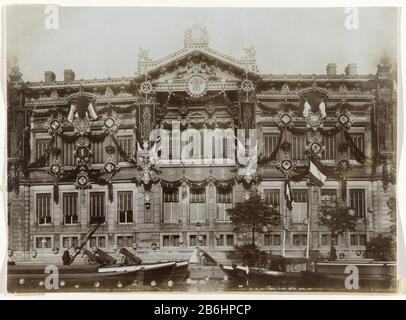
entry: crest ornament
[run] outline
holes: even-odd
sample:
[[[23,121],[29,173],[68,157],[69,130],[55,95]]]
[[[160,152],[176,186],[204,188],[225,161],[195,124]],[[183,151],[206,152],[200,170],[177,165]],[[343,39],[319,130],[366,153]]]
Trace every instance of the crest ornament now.
[[[138,183],[141,183],[145,186],[143,187],[148,189],[151,185],[152,183],[158,181],[158,176],[157,171],[154,165],[150,160],[148,156],[147,155],[145,156],[141,156],[141,164],[137,169],[137,175],[136,179]]]
[[[342,179],[346,180],[346,176],[349,169],[350,170],[352,166],[351,165],[350,161],[344,156],[336,163],[335,168],[336,170],[339,174]]]
[[[312,128],[315,131],[319,128],[323,126],[323,119],[320,112],[315,112],[310,111],[306,117],[307,126],[308,128]]]
[[[187,91],[190,96],[196,98],[203,96],[206,93],[207,89],[207,84],[206,80],[202,77],[198,75],[192,75],[194,76],[190,77],[187,83]]]
[[[207,114],[211,116],[212,115],[213,115],[215,111],[215,107],[213,103],[213,102],[210,101],[206,106],[206,110]]]
[[[48,169],[48,174],[49,174],[53,177],[55,181],[62,175],[63,171],[63,170],[62,166],[58,163],[57,159],[54,159],[53,163],[52,163]]]
[[[290,176],[291,172],[296,169],[296,164],[295,166],[291,159],[286,155],[284,159],[277,161],[276,167],[286,176]]]
[[[45,127],[48,131],[49,135],[54,136],[62,133],[62,120],[63,119],[52,116],[51,116],[45,125]]]
[[[315,156],[319,158],[320,158],[325,147],[318,142],[319,141],[315,141],[311,143],[310,143],[308,147],[308,151]]]
[[[90,124],[91,126],[89,119],[86,117],[77,117],[74,121],[74,129],[75,133],[80,135],[82,136],[90,132]]]
[[[242,91],[246,92],[249,93],[247,92],[252,92],[255,88],[255,87],[252,81],[248,79],[244,79],[246,80],[243,80],[240,87]]]
[[[286,112],[279,111],[273,118],[274,122],[280,127],[292,127],[293,125],[293,113],[292,111]]]
[[[354,122],[355,118],[351,113],[351,112],[347,110],[344,112],[338,112],[336,113],[337,119],[337,127],[342,128],[350,129],[351,127]]]
[[[117,114],[115,113],[110,114],[112,115],[104,115],[103,118],[103,131],[112,134],[116,133],[120,124],[120,121]]]
[[[140,84],[140,89],[141,93],[146,94],[150,94],[152,92],[153,88],[151,81],[145,81]]]
[[[89,178],[87,172],[86,172],[82,170],[82,171],[79,172],[76,178],[75,185],[76,188],[79,189],[83,189],[83,190],[91,188],[91,186]]]
[[[109,183],[111,180],[114,176],[120,169],[119,166],[114,163],[110,157],[101,170],[101,174],[102,173],[106,174],[107,180]]]
[[[78,145],[75,150],[74,153],[74,155],[79,164],[83,165],[84,164],[89,162],[92,153],[91,152],[88,145]]]
[[[319,131],[312,131],[307,133],[307,139],[306,152],[311,154],[319,158],[320,158],[325,148],[323,144],[323,139]]]

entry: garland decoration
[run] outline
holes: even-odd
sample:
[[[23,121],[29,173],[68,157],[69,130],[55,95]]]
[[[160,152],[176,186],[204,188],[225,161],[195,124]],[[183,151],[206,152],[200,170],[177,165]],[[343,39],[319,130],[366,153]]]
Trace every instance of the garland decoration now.
[[[358,163],[363,164],[365,163],[365,161],[367,158],[363,152],[358,147],[355,143],[350,135],[347,130],[344,130],[344,135],[345,139],[349,146],[354,156],[354,158]]]
[[[136,161],[132,158],[128,157],[126,152],[125,151],[120,145],[118,142],[117,138],[113,135],[112,134],[111,138],[117,150],[120,155],[125,161],[130,163],[132,164],[136,164]]]

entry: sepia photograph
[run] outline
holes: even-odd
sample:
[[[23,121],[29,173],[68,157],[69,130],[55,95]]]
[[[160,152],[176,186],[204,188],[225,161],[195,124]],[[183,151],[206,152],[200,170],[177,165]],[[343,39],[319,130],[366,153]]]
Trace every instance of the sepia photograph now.
[[[336,293],[395,294],[399,292],[397,214],[398,122],[398,95],[400,7],[208,7],[76,6],[48,4],[12,4],[2,7],[3,89],[6,127],[3,211],[6,230],[4,290],[10,295],[41,293],[180,293]]]

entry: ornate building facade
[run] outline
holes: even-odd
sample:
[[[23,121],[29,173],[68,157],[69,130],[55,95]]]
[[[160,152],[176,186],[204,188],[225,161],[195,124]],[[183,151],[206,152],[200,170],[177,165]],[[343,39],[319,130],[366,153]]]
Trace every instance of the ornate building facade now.
[[[15,260],[60,259],[63,251],[76,243],[92,224],[102,223],[89,244],[114,253],[119,246],[130,247],[146,259],[188,257],[197,244],[219,260],[224,260],[235,245],[250,241],[249,234],[234,232],[226,210],[247,197],[252,190],[257,190],[269,204],[278,209],[282,217],[280,225],[266,229],[256,235],[258,244],[263,250],[288,256],[303,256],[307,248],[327,254],[330,249],[330,231],[318,223],[321,205],[346,205],[358,217],[357,230],[334,239],[339,257],[361,257],[367,241],[378,234],[391,233],[391,214],[395,197],[394,178],[396,154],[396,96],[393,85],[394,79],[389,61],[382,59],[375,75],[359,75],[355,64],[349,64],[340,75],[334,63],[327,65],[326,74],[294,75],[261,74],[257,67],[255,48],[245,49],[245,56],[238,59],[223,54],[209,47],[207,32],[198,26],[194,26],[185,32],[184,48],[154,62],[148,55],[148,51],[140,50],[137,73],[134,77],[76,80],[73,70],[65,70],[63,80],[56,80],[53,71],[46,71],[44,81],[24,82],[17,66],[13,67],[8,84],[8,196],[9,251]],[[258,166],[249,174],[243,173],[243,166],[235,159],[226,156],[227,144],[237,144],[237,139],[220,138],[220,142],[203,134],[204,129],[245,130],[256,130],[258,141],[256,148]],[[322,187],[308,186],[309,158],[316,157],[331,173]],[[157,147],[159,142],[150,141],[151,132],[158,128],[168,131],[170,144],[162,144],[158,155],[166,154],[158,163],[151,158],[149,150]],[[202,148],[189,148],[184,158],[184,146],[191,140]],[[287,184],[293,201],[290,207],[286,200]],[[192,136],[184,138],[182,134],[188,128]],[[217,157],[207,156],[207,150],[213,150]]]

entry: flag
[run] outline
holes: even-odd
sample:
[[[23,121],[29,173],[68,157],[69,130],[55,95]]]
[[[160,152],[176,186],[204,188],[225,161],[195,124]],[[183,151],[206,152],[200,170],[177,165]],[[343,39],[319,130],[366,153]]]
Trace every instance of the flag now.
[[[72,123],[73,122],[76,110],[76,107],[73,103],[70,108],[70,110],[67,118],[68,122]]]
[[[309,114],[311,110],[311,106],[310,105],[306,100],[304,104],[303,117],[305,117],[306,118]]]
[[[97,119],[97,115],[93,106],[92,103],[89,103],[88,107],[88,111],[89,117],[91,120],[95,120]]]
[[[294,208],[292,207],[293,197],[292,192],[289,180],[285,180],[285,184],[284,188],[285,190],[285,194],[286,204],[289,211],[290,211]]]
[[[317,161],[315,161],[311,159],[310,161],[309,176],[310,181],[314,184],[319,187],[323,186],[325,181],[326,181],[327,176],[321,171],[318,165],[320,163]]]

